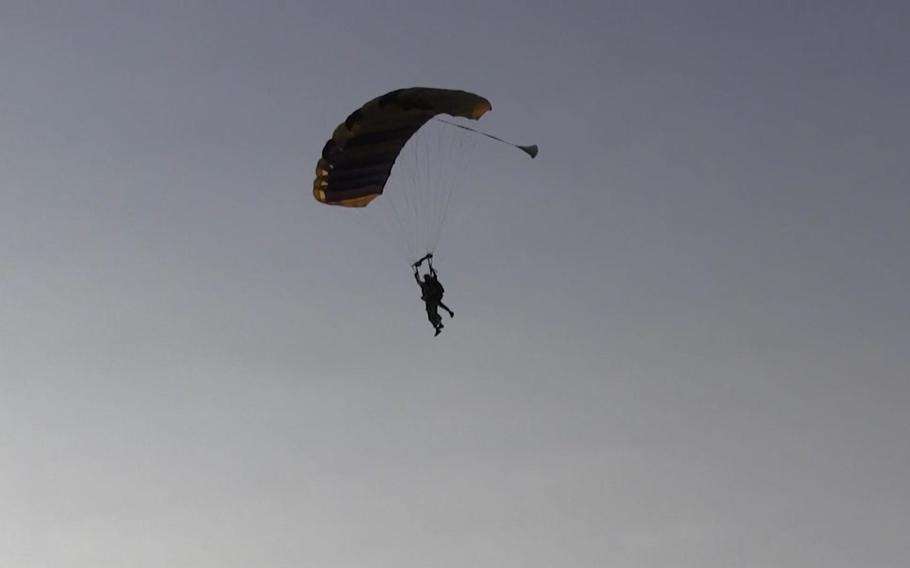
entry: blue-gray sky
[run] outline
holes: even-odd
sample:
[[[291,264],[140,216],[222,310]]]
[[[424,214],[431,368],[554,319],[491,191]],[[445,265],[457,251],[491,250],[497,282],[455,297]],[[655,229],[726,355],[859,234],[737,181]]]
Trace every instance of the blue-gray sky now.
[[[83,2],[4,1],[0,16],[0,566],[33,567],[553,567],[905,567],[910,521],[910,143],[910,6],[905,2]],[[390,89],[416,85],[462,88],[487,96],[495,107],[481,125],[501,135],[542,146],[536,161],[479,140],[444,236],[440,266],[456,319],[434,340],[408,269],[363,217],[316,204],[310,193],[315,161],[332,128],[359,104]]]

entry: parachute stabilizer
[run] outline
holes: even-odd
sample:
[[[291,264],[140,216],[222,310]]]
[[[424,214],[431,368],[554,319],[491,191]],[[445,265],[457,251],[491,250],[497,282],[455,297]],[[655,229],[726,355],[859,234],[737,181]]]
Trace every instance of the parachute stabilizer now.
[[[537,145],[527,145],[529,146],[516,145],[516,147],[524,152],[528,155],[533,159],[538,155],[539,150]]]

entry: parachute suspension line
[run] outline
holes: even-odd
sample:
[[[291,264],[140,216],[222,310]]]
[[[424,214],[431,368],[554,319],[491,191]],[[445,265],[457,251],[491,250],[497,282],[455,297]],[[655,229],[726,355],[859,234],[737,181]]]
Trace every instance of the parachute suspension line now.
[[[434,252],[438,241],[441,228],[440,224],[441,220],[440,209],[443,198],[449,188],[450,182],[444,172],[441,171],[444,141],[440,135],[433,138],[434,150],[434,159],[439,161],[435,164],[428,164],[429,167],[436,170],[440,175],[436,175],[437,186],[428,196],[431,200],[428,218],[427,217],[428,228],[426,244],[430,252]]]
[[[415,223],[417,238],[413,252],[416,256],[434,252],[438,241],[441,228],[442,210],[446,195],[454,185],[449,169],[453,169],[452,160],[451,143],[440,130],[429,125],[418,131],[413,138],[416,165],[414,169],[415,181],[413,189],[415,193]]]
[[[424,201],[423,208],[420,210],[425,212],[422,219],[423,223],[422,246],[430,251],[432,247],[430,242],[433,225],[433,206],[441,184],[439,172],[432,176],[430,174],[438,165],[436,162],[437,153],[438,149],[436,145],[438,140],[430,137],[425,146],[425,151],[426,159],[423,165],[424,183],[430,190],[423,192]]]
[[[428,253],[436,253],[453,203],[459,200],[455,194],[467,176],[467,166],[470,162],[470,151],[476,147],[478,138],[463,131],[429,121],[411,137],[399,155],[382,196],[365,209],[378,216],[383,226],[378,228],[387,232],[395,233],[393,240],[409,265]]]
[[[418,251],[420,228],[418,224],[419,218],[417,214],[419,210],[420,192],[419,194],[420,178],[419,172],[420,156],[420,146],[413,136],[408,142],[406,146],[410,145],[410,153],[408,156],[409,162],[407,171],[408,177],[408,185],[402,192],[410,208],[409,213],[409,228],[411,239],[410,248],[408,252],[411,257]]]
[[[396,250],[401,253],[404,260],[409,263],[413,262],[415,253],[418,249],[417,243],[419,238],[416,223],[417,215],[416,194],[412,195],[417,186],[416,169],[413,148],[408,152],[401,154],[394,174],[398,179],[387,186],[381,197],[377,199],[367,208],[363,208],[365,216],[370,217],[374,215],[380,220],[384,232],[394,234],[393,240],[397,243]]]
[[[389,187],[382,198],[395,204],[395,210],[401,219],[401,235],[403,235],[404,252],[409,264],[418,257],[427,253],[428,238],[432,221],[429,217],[428,204],[433,202],[429,200],[435,187],[434,176],[430,175],[434,149],[423,132],[418,130],[407,143],[399,157],[394,172]]]
[[[408,156],[409,163],[406,170],[408,176],[409,184],[402,192],[408,212],[409,217],[409,221],[405,229],[412,239],[408,249],[409,258],[419,253],[420,232],[419,221],[420,179],[419,180],[420,150],[420,145],[417,139],[412,138],[408,143],[412,147],[412,151]]]
[[[474,139],[456,130],[428,123],[412,137],[413,147],[403,155],[416,156],[414,168],[407,168],[412,175],[412,185],[407,189],[416,191],[414,198],[418,210],[415,216],[415,226],[419,227],[416,248],[411,251],[413,258],[430,253],[435,253],[444,228],[450,203],[468,162],[467,147]]]
[[[445,181],[440,181],[440,191],[433,204],[433,226],[434,230],[429,241],[431,250],[435,251],[437,243],[439,245],[439,236],[442,232],[442,224],[443,214],[447,197],[451,195],[455,180],[450,175],[443,176]],[[446,145],[454,147],[454,142],[445,140],[442,136],[436,138],[436,143],[438,150],[438,154],[441,158]],[[451,155],[455,152],[449,152]]]
[[[429,175],[432,157],[431,147],[423,132],[419,132],[416,146],[418,162],[416,191],[417,203],[415,211],[415,218],[418,232],[415,247],[415,253],[419,255],[423,252],[422,248],[427,248],[429,228],[429,203],[435,188]]]
[[[377,210],[378,216],[382,218],[383,223],[387,232],[394,233],[395,239],[398,243],[398,249],[404,252],[405,258],[409,259],[413,245],[411,241],[413,225],[410,212],[409,191],[386,191],[381,199],[377,199],[371,209]],[[409,173],[408,168],[404,168],[405,173]]]
[[[456,193],[456,189],[462,185],[462,179],[469,160],[469,141],[472,150],[474,139],[460,135],[456,130],[450,130],[447,138],[449,142],[448,153],[451,157],[450,163],[454,174],[445,178],[451,180],[447,185],[441,204],[441,210],[438,218],[436,235],[433,244],[433,249],[436,249],[442,232],[445,227],[453,195]]]
[[[453,175],[448,177],[442,192],[436,205],[436,210],[434,213],[435,225],[436,231],[430,244],[435,252],[444,226],[446,208],[457,181]],[[452,140],[445,141],[441,136],[439,139],[440,151],[440,156],[444,150],[443,146],[447,146],[448,153],[456,156],[455,147],[458,141]],[[458,167],[458,172],[462,169]]]
[[[407,218],[399,209],[396,199],[389,199],[389,206],[393,212],[396,223],[396,226],[394,232],[402,250],[408,250],[409,246],[406,237]]]
[[[381,235],[392,238],[397,245],[395,247],[396,251],[408,251],[412,247],[408,241],[406,228],[409,227],[407,216],[401,212],[401,205],[395,198],[390,199],[377,199],[371,207],[354,209],[363,217],[368,220],[373,227],[377,237]]]
[[[520,145],[503,139],[499,137],[480,130],[437,117],[434,117],[433,120],[475,133],[479,134],[488,138],[513,147],[522,151],[533,159],[537,156],[539,150],[537,145]]]
[[[454,181],[451,187],[450,187],[445,196],[445,202],[442,206],[442,212],[439,224],[439,231],[437,232],[436,239],[433,246],[434,251],[438,243],[442,230],[444,227],[452,196],[454,193]],[[457,142],[459,149],[459,155],[464,156],[465,154],[464,144],[460,141]],[[459,171],[464,170],[460,166]]]

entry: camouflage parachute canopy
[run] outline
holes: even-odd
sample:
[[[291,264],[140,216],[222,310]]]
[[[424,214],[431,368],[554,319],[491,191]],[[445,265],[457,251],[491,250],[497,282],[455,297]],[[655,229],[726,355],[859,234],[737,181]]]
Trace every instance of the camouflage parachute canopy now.
[[[458,90],[415,87],[392,91],[368,102],[352,113],[334,131],[332,137],[325,145],[317,165],[313,190],[314,196],[321,203],[350,207],[364,207],[382,193],[398,155],[408,140],[429,120],[440,113],[476,120],[491,109],[491,103],[481,96]]]

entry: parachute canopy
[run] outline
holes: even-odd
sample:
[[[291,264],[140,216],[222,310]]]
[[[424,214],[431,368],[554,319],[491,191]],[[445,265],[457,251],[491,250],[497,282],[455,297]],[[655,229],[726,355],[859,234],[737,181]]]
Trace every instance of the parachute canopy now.
[[[322,203],[347,207],[364,207],[382,193],[395,162],[407,141],[429,120],[440,113],[477,120],[492,108],[490,102],[481,96],[460,90],[415,87],[392,91],[368,102],[352,113],[335,129],[331,139],[324,146],[321,159],[317,163],[313,192],[316,200]]]

